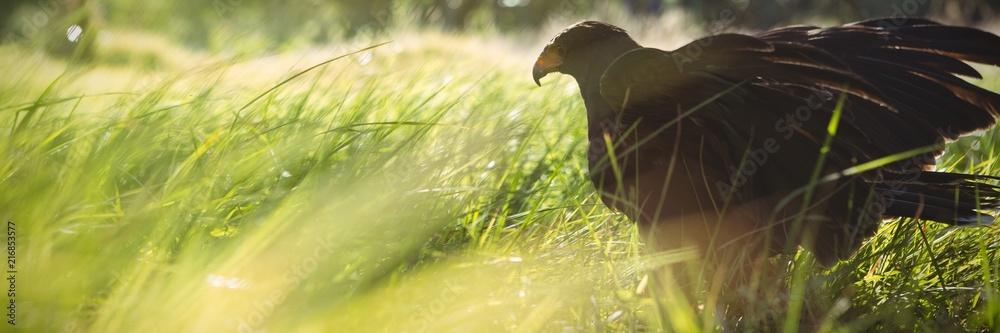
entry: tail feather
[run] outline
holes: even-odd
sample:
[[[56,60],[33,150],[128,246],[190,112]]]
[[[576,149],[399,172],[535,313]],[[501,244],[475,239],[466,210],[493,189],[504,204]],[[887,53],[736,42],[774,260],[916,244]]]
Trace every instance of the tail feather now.
[[[876,191],[881,195],[885,208],[883,215],[890,216],[919,218],[954,225],[969,225],[991,223],[996,219],[990,212],[1000,211],[1000,186],[993,184],[999,178],[995,177],[941,172],[921,172],[914,177],[897,174],[892,174],[875,184]]]

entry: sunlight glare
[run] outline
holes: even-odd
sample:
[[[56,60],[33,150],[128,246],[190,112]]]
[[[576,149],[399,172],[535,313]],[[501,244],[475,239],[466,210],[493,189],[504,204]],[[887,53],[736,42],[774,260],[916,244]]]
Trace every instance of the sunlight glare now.
[[[73,25],[68,28],[67,33],[67,37],[69,41],[73,42],[77,42],[83,31],[83,29],[78,25]]]

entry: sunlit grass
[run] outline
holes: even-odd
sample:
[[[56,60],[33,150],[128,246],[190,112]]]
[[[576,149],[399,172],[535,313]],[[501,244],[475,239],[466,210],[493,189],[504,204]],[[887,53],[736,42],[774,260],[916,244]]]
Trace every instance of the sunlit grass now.
[[[0,216],[18,224],[18,328],[34,331],[273,331],[658,331],[719,330],[723,325],[713,311],[712,280],[692,300],[679,297],[686,291],[669,289],[654,302],[647,274],[658,263],[684,260],[688,253],[645,254],[631,222],[601,205],[586,177],[585,115],[574,81],[556,77],[541,88],[534,87],[527,72],[534,50],[509,41],[485,44],[473,38],[419,34],[320,66],[269,92],[278,83],[315,64],[376,43],[363,43],[268,57],[191,56],[195,63],[164,61],[168,65],[151,68],[126,61],[77,67],[8,45],[13,55],[0,56],[0,98]],[[750,301],[739,328],[780,329],[780,322],[802,322],[828,330],[996,330],[1000,323],[1000,233],[996,227],[953,229],[917,220],[887,222],[854,258],[824,272],[806,255],[774,259],[777,266],[789,268],[774,278],[781,287]],[[994,130],[974,144],[969,137],[954,145],[940,165],[955,171],[997,174]],[[801,314],[783,310],[792,289],[804,292]]]

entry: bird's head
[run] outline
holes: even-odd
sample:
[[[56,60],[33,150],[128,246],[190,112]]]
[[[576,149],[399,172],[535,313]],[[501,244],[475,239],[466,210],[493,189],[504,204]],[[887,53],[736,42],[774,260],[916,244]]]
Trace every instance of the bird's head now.
[[[600,65],[605,66],[596,69],[602,72],[616,57],[629,50],[639,47],[631,38],[624,29],[606,23],[595,21],[583,21],[569,27],[553,37],[540,54],[533,67],[533,77],[536,84],[540,86],[540,79],[552,72],[558,72],[570,75],[578,78]]]

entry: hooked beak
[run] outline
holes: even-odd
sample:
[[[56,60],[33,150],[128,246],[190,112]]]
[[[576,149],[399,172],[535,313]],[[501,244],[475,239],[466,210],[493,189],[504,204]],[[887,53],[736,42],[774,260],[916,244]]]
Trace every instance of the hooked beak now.
[[[540,88],[540,79],[544,77],[549,73],[557,70],[557,67],[563,63],[563,55],[560,48],[551,44],[546,46],[534,64],[532,72],[534,81]]]

